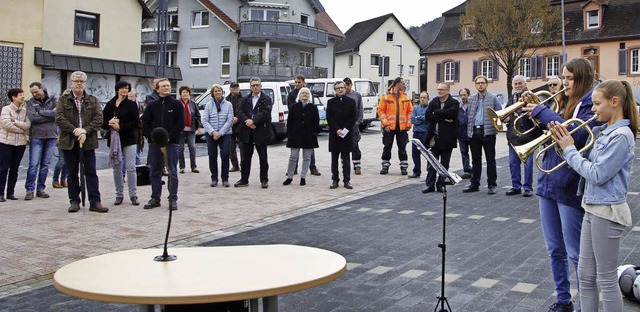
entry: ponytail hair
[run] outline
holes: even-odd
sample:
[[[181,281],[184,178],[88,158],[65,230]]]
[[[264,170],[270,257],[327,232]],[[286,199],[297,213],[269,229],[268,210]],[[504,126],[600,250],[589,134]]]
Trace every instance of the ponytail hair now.
[[[623,115],[625,119],[629,119],[630,123],[629,126],[635,138],[637,137],[638,125],[639,120],[638,111],[633,95],[631,86],[627,81],[623,81],[611,79],[598,84],[594,89],[598,91],[607,99],[610,99],[616,96],[620,98],[623,105]]]

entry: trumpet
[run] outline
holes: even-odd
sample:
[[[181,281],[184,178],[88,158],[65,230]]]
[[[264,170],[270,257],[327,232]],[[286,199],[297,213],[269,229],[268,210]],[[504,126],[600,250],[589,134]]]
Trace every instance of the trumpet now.
[[[519,101],[508,107],[500,110],[496,111],[491,108],[487,108],[487,113],[491,120],[493,125],[498,131],[502,131],[503,127],[503,123],[513,114],[528,104],[530,102],[524,101]],[[559,104],[555,98],[559,93],[564,91],[564,89],[555,94],[552,94],[547,91],[540,91],[535,93],[536,99],[542,97],[546,97],[540,104],[545,104],[548,100],[553,99],[554,101],[553,109],[557,112],[559,109]],[[515,132],[521,134],[521,133]]]
[[[557,113],[560,111],[560,106],[556,98],[556,96],[562,93],[566,90],[566,86],[564,88],[554,94],[547,91],[542,91],[535,94],[536,98],[533,100],[537,101],[541,96],[537,94],[539,93],[543,96],[547,96],[543,101],[538,104],[543,104],[549,100],[553,98],[553,104],[551,110]],[[514,121],[514,130],[517,135],[524,135],[529,133],[540,126],[539,122],[534,119],[531,119],[534,125],[533,127],[525,131],[521,131],[518,127],[518,120],[526,116],[529,117],[531,113],[524,113],[517,117]]]
[[[517,155],[523,163],[526,163],[527,158],[537,150],[541,146],[545,144],[552,139],[550,131],[546,133],[528,143],[517,146],[511,145]],[[565,121],[562,125],[578,124],[578,126],[571,130],[568,134],[572,134],[585,126],[585,129],[588,133],[590,138],[587,144],[578,152],[582,153],[591,148],[595,142],[595,137],[591,129],[589,128],[588,123],[598,118],[598,115],[594,115],[586,121],[584,121],[578,118],[573,118]],[[534,160],[536,167],[542,172],[548,174],[557,170],[567,164],[566,159],[551,169],[544,169],[540,166],[539,157],[551,148],[555,148],[558,152],[558,143],[555,141],[539,151]]]

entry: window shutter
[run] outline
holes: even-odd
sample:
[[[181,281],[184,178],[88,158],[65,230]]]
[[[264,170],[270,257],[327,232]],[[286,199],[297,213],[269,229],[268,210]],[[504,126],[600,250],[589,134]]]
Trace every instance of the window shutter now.
[[[472,78],[472,82],[474,80],[477,75],[478,77],[478,60],[473,60]]]
[[[196,49],[191,49],[190,53],[190,57],[191,59],[198,58],[208,58],[208,48],[194,48]]]
[[[531,56],[530,59],[530,79],[533,79],[537,77],[537,60],[536,56]]]
[[[442,63],[438,62],[437,64],[436,62],[436,83],[438,83],[442,82]]]
[[[619,57],[618,61],[619,73],[621,75],[626,75],[627,73],[627,50],[625,49],[620,49],[618,52],[618,57]]]
[[[544,59],[543,55],[538,55],[537,58],[537,73],[536,77],[538,78],[542,78],[544,75],[543,64],[544,66]]]
[[[500,68],[497,61],[494,60],[493,63],[493,80],[498,80],[499,78],[499,74]]]
[[[459,82],[460,80],[460,61],[455,61],[454,76],[454,82]]]

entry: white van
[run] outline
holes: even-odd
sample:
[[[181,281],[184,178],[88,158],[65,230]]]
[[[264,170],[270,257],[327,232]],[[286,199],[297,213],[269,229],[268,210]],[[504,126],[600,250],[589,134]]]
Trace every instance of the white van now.
[[[377,115],[377,110],[379,98],[376,88],[371,80],[364,78],[350,78],[353,82],[353,89],[361,94],[362,96],[364,112],[363,121],[360,126],[360,130],[366,129],[372,121],[378,120]],[[343,78],[320,78],[316,79],[305,79],[305,84],[310,90],[313,96],[319,98],[325,105],[329,99],[335,96],[334,88],[334,84],[337,80],[342,82]],[[291,80],[286,82],[293,86],[294,81]]]
[[[286,122],[288,114],[287,97],[290,91],[290,85],[284,82],[268,82],[262,81],[262,92],[271,98],[273,103],[272,112],[272,123],[275,127],[277,140],[283,140],[287,135]],[[205,107],[211,100],[210,89],[194,100],[202,114]],[[248,82],[239,83],[241,96],[246,96],[250,94],[250,83]],[[229,85],[222,85],[225,98],[230,92]]]

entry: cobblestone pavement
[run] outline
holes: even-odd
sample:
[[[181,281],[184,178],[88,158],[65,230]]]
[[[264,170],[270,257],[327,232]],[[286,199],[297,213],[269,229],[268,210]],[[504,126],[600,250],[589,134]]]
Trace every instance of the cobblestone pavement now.
[[[305,189],[296,185],[282,186],[284,164],[272,165],[269,190],[259,189],[255,170],[249,187],[242,194],[235,189],[212,189],[205,186],[201,176],[198,183],[189,179],[193,174],[181,175],[180,209],[174,217],[173,246],[211,246],[285,243],[320,247],[340,253],[348,260],[348,270],[342,277],[326,285],[280,297],[280,311],[432,311],[440,291],[442,223],[443,217],[441,193],[421,194],[424,183],[401,176],[398,169],[385,176],[378,175],[380,158],[371,156],[365,162],[365,175],[353,177],[354,190],[329,190],[328,152],[317,149],[322,177],[308,177]],[[453,311],[545,311],[554,301],[553,284],[541,232],[536,197],[504,196],[510,182],[504,137],[498,139],[498,195],[488,195],[484,186],[479,193],[463,194],[461,190],[467,182],[448,188],[447,211],[446,295]],[[67,214],[64,199],[56,206],[38,207],[46,201],[40,199],[29,203],[22,201],[8,209],[0,205],[3,226],[0,230],[0,264],[0,310],[15,311],[137,311],[135,306],[86,301],[64,295],[51,286],[50,275],[57,267],[84,257],[125,249],[157,246],[160,242],[166,219],[166,209],[143,211],[131,206],[114,209],[104,216],[91,213]],[[625,230],[619,263],[640,264],[640,251],[637,238],[640,226]],[[361,146],[365,155],[379,155],[382,146],[378,132],[364,135]],[[633,174],[630,186],[629,202],[634,220],[640,220],[638,175]],[[275,146],[269,150],[271,159],[285,159],[286,149]],[[625,300],[625,311],[640,311],[640,304]],[[452,163],[452,169],[460,169],[459,154],[456,149]],[[254,205],[249,196],[259,196],[261,208]],[[100,172],[101,181],[109,181],[110,172]],[[228,204],[218,196],[237,199],[234,205]],[[212,194],[216,204],[206,204]],[[632,172],[640,166],[637,160]]]

